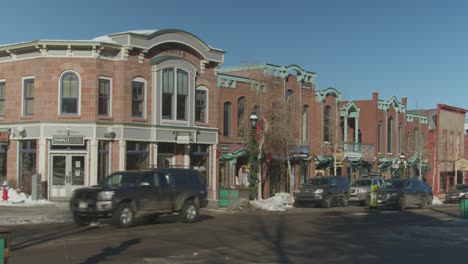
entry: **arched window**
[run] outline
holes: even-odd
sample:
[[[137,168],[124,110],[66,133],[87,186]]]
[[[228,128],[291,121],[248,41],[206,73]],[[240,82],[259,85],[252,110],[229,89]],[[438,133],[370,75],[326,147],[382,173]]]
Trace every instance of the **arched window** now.
[[[393,153],[393,117],[389,117],[387,121],[387,153]]]
[[[239,133],[241,130],[242,122],[245,122],[246,108],[246,98],[244,97],[240,97],[237,101],[237,129]]]
[[[228,137],[232,136],[231,135],[231,131],[232,127],[231,128],[232,118],[232,104],[229,102],[225,102],[224,104],[223,123],[223,136]]]
[[[198,122],[206,123],[208,119],[207,118],[208,113],[207,112],[208,106],[207,108],[208,102],[208,90],[206,87],[202,86],[196,88],[195,101],[195,121]]]
[[[331,122],[331,116],[332,108],[330,105],[326,105],[324,111],[324,128],[323,126],[324,132],[324,136],[323,140],[326,142],[331,142],[332,137],[331,136],[332,131],[330,130],[332,129]]]
[[[165,119],[174,119],[174,117],[178,120],[187,120],[188,105],[187,100],[188,99],[189,75],[187,71],[177,68],[166,68],[162,70],[162,117]]]
[[[414,128],[414,136],[413,134],[414,140],[414,151],[415,153],[418,152],[419,144],[418,146],[419,141],[418,139],[419,135],[419,131],[418,128]]]
[[[308,141],[309,121],[309,107],[308,105],[304,105],[303,107],[302,116],[302,141],[303,143],[307,143]]]
[[[382,121],[379,121],[378,124],[378,153],[382,153],[383,138],[382,131],[383,133],[382,128]]]
[[[60,79],[60,114],[79,114],[80,84],[80,80],[78,75],[74,72],[68,71],[63,74]]]
[[[407,133],[407,137],[406,152],[409,153],[410,153],[410,140],[411,138],[409,130]]]
[[[144,117],[145,104],[146,82],[143,78],[136,78],[132,80],[132,111],[131,116],[134,117],[140,118]]]
[[[403,136],[403,124],[400,122],[398,126],[398,152],[401,153],[403,152],[402,140]]]

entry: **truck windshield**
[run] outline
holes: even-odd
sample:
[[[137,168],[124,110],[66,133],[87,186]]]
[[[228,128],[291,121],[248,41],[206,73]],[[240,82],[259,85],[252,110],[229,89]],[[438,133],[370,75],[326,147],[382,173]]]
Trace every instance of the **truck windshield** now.
[[[354,181],[351,185],[352,186],[360,187],[371,186],[371,180],[358,180]]]
[[[327,178],[313,178],[315,179],[310,179],[306,181],[304,185],[320,186],[324,185],[328,185],[329,183],[329,179]]]
[[[138,174],[136,173],[131,173],[128,172],[124,173],[118,173],[112,174],[110,175],[101,182],[101,185],[114,186],[130,185],[131,186],[136,185],[138,178]]]
[[[382,188],[389,189],[401,189],[407,186],[408,186],[409,182],[406,180],[391,180],[389,181],[385,181],[384,186],[383,184]]]

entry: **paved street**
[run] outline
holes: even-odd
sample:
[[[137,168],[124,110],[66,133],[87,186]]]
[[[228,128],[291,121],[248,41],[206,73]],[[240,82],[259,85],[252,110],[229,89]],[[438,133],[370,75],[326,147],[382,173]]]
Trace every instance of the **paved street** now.
[[[155,223],[148,223],[142,219],[137,227],[126,229],[118,229],[105,223],[95,227],[77,227],[70,223],[56,223],[12,226],[12,250],[11,263],[160,263],[411,263],[421,263],[458,262],[465,261],[468,247],[468,222],[457,218],[458,206],[445,205],[424,209],[411,209],[405,212],[391,211],[383,211],[379,213],[370,213],[364,208],[356,206],[326,209],[316,208],[292,208],[286,212],[226,213],[204,210],[201,221],[194,224],[185,224],[178,222],[176,216],[162,217]]]

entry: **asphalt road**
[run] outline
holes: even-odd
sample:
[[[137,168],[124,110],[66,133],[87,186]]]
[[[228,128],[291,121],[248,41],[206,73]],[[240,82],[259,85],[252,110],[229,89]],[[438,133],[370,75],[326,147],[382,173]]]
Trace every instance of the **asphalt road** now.
[[[14,264],[53,263],[183,263],[398,263],[465,263],[468,255],[468,220],[458,220],[458,206],[445,205],[424,209],[410,209],[405,212],[393,211],[369,212],[364,208],[356,206],[326,209],[316,208],[293,208],[286,212],[222,213],[204,211],[201,221],[193,224],[180,223],[175,216],[163,217],[152,223],[141,220],[138,226],[127,229],[119,229],[104,223],[96,227],[78,227],[70,223],[24,225],[12,227],[11,253],[10,262]]]

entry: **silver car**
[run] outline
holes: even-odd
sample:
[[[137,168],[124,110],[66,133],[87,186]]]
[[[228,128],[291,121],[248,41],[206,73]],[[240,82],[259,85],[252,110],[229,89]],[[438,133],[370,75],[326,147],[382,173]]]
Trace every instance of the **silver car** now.
[[[369,194],[371,186],[376,185],[380,188],[384,183],[384,179],[382,178],[373,177],[371,178],[362,178],[358,179],[351,183],[350,188],[350,196],[349,201],[352,202],[358,202],[362,205],[366,206],[369,205]]]

